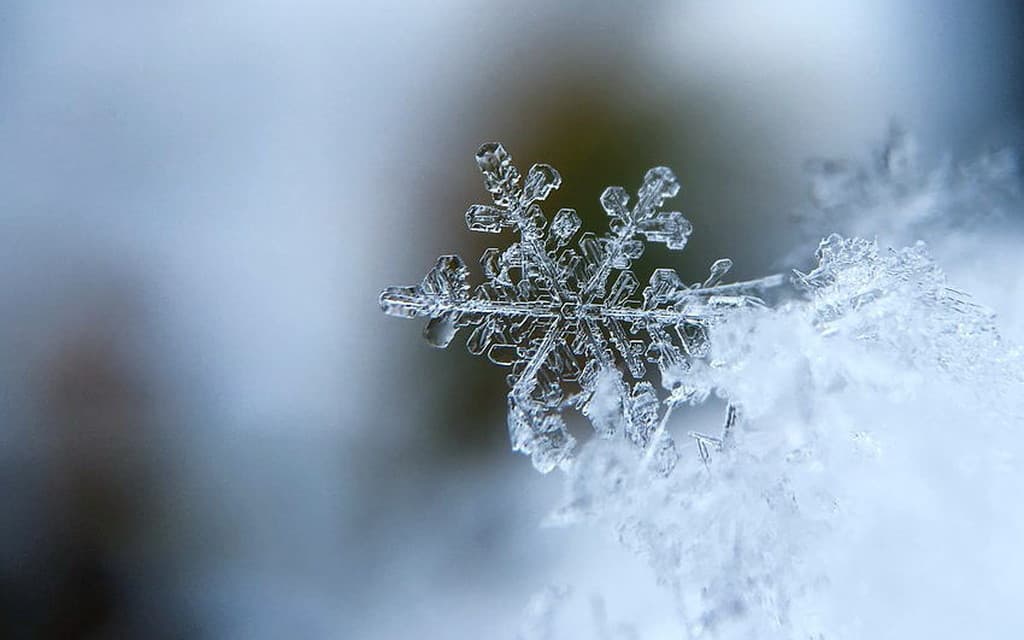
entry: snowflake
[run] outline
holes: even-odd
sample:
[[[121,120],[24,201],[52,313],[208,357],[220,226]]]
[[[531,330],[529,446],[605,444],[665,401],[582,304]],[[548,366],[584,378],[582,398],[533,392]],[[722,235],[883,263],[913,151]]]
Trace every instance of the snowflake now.
[[[586,232],[573,244],[582,222],[574,209],[562,208],[548,221],[539,204],[562,183],[559,173],[548,164],[534,164],[523,178],[502,145],[493,143],[482,146],[475,157],[494,205],[473,204],[465,214],[470,230],[491,233],[512,229],[519,239],[506,249],[488,248],[480,258],[485,280],[471,291],[467,266],[457,255],[441,256],[419,285],[387,288],[380,295],[381,309],[392,316],[430,318],[423,334],[433,346],[446,347],[459,329],[473,327],[466,342],[469,352],[511,369],[508,425],[513,448],[529,455],[542,473],[570,462],[575,442],[561,414],[574,407],[588,417],[599,437],[614,437],[619,431],[644,452],[644,460],[660,473],[669,474],[678,460],[675,446],[665,427],[674,406],[705,400],[707,391],[687,382],[693,362],[706,357],[708,328],[729,309],[764,304],[754,293],[782,282],[781,275],[730,284],[719,284],[733,263],[728,258],[715,261],[706,280],[687,285],[673,269],[657,268],[638,298],[639,281],[629,266],[643,254],[645,241],[662,242],[671,250],[684,249],[693,227],[681,213],[661,211],[665,200],[676,195],[680,187],[672,171],[662,166],[647,171],[632,208],[623,187],[607,187],[599,200],[609,219],[610,231],[602,236]],[[690,432],[706,464],[712,448],[720,447],[736,419],[736,409],[730,405],[721,438]],[[656,363],[667,398],[660,398],[654,385],[647,379],[647,363]]]

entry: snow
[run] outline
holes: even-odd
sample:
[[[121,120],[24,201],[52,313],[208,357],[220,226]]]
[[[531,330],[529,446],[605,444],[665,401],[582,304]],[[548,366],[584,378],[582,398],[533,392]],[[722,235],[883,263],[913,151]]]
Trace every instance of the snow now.
[[[562,271],[541,287],[543,268],[564,269],[565,262],[527,244],[538,217],[520,223],[523,241],[485,286],[509,285],[507,266],[521,267],[531,288],[499,300],[546,327],[520,346],[519,377],[509,395],[513,441],[543,472],[561,466],[567,477],[565,501],[548,523],[610,536],[649,565],[659,590],[672,604],[652,604],[610,631],[601,597],[582,609],[571,587],[548,587],[529,603],[523,621],[523,638],[585,637],[595,627],[606,637],[758,638],[930,638],[1005,637],[1024,628],[1017,601],[1024,590],[1024,511],[1017,506],[1024,486],[1020,430],[1024,416],[1024,370],[1020,348],[1001,334],[995,313],[958,288],[922,241],[890,248],[873,239],[829,234],[817,247],[813,269],[793,272],[791,293],[769,305],[749,295],[729,296],[714,287],[729,265],[717,262],[708,281],[688,287],[673,273],[657,270],[641,301],[600,286],[601,311],[576,323],[607,323],[629,311],[636,334],[646,329],[647,357],[658,364],[670,393],[660,400],[653,386],[630,367],[629,346],[611,330],[596,349],[578,348],[556,327],[568,317],[557,306]],[[843,188],[817,200],[826,220],[837,211],[854,212],[861,226],[880,210],[888,214],[885,237],[928,236],[949,210],[969,207],[980,219],[999,218],[1008,207],[1018,206],[1012,165],[1004,154],[962,170],[907,180],[917,170],[900,148],[888,148],[880,175],[839,180]],[[397,315],[479,315],[478,326],[502,322],[510,314],[484,296],[470,299],[461,260],[448,279],[432,272],[419,288],[386,291],[381,301],[402,305]],[[689,427],[707,424],[707,412],[685,408],[717,397],[728,403],[730,420],[719,438],[694,431],[699,451],[653,464],[684,413]],[[558,349],[594,373],[573,402],[559,394],[569,375],[542,376],[549,356]],[[577,405],[598,432],[575,449],[559,413]],[[517,390],[526,378],[530,393],[544,383],[557,398],[542,405],[544,425],[538,429]],[[628,252],[616,248],[592,261],[590,277],[606,282],[612,269],[628,275]],[[602,198],[612,217],[629,226],[623,191]],[[662,332],[681,325],[699,327],[698,335],[677,332],[680,343],[662,342]],[[547,239],[560,247],[576,230]],[[495,334],[510,331],[510,323],[488,329]],[[489,178],[489,185],[509,185],[516,181]],[[578,305],[586,283],[570,299]],[[515,199],[498,196],[513,211]],[[619,351],[612,367],[610,343]]]

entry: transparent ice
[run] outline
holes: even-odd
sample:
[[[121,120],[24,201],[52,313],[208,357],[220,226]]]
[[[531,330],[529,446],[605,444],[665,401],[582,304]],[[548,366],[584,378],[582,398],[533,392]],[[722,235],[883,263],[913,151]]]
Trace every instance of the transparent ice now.
[[[781,275],[730,284],[720,283],[733,264],[728,258],[715,261],[703,282],[686,283],[674,269],[657,268],[644,288],[630,267],[643,254],[646,242],[659,242],[676,251],[685,248],[693,227],[680,212],[661,210],[665,200],[678,194],[679,185],[673,171],[661,166],[647,171],[634,199],[620,186],[607,187],[599,201],[609,220],[609,230],[602,235],[580,231],[581,219],[574,209],[562,208],[549,221],[539,204],[562,183],[559,173],[548,164],[534,164],[523,177],[502,145],[493,143],[480,147],[476,160],[494,204],[473,204],[464,216],[470,230],[487,233],[514,232],[518,239],[505,249],[488,248],[480,258],[485,281],[471,289],[467,265],[456,255],[441,256],[419,285],[386,288],[379,297],[382,310],[393,316],[430,318],[423,334],[433,346],[446,347],[461,328],[471,329],[466,343],[470,353],[486,356],[492,363],[509,368],[508,425],[513,448],[531,456],[535,468],[546,472],[570,462],[575,444],[561,413],[573,407],[588,417],[599,437],[610,438],[621,433],[644,453],[644,460],[661,474],[670,474],[679,456],[665,425],[675,405],[704,399],[686,384],[688,368],[707,355],[707,330],[728,311],[763,304],[758,292],[783,282]],[[721,438],[692,432],[705,463],[736,420],[736,409],[730,406]],[[649,363],[656,365],[667,394],[663,399],[646,376]]]

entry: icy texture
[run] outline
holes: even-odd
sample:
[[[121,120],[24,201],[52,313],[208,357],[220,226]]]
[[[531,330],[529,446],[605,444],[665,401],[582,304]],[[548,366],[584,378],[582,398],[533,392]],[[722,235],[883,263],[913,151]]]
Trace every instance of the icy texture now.
[[[1024,515],[1013,505],[1024,484],[1019,434],[1024,414],[1024,381],[1020,351],[1000,338],[990,313],[953,288],[922,245],[886,252],[871,241],[834,235],[821,242],[815,268],[796,277],[806,296],[774,309],[749,307],[718,322],[708,331],[708,368],[690,372],[691,380],[727,397],[744,412],[744,421],[730,432],[734,445],[723,449],[711,467],[684,461],[670,478],[654,477],[611,442],[595,442],[585,448],[571,472],[568,502],[553,520],[604,525],[652,565],[662,583],[675,592],[682,638],[778,638],[965,637],[980,628],[993,635],[1023,583],[1024,560],[1017,549],[1024,530]]]
[[[540,235],[521,229],[542,227],[545,218],[528,198],[548,194],[557,172],[539,168],[528,196],[501,195],[516,179],[486,178],[497,205],[470,209],[470,225],[483,231],[517,230],[521,240],[510,249],[484,252],[485,283],[471,293],[462,261],[445,257],[420,287],[390,289],[381,299],[395,315],[429,317],[428,338],[442,346],[468,324],[471,350],[490,352],[473,337],[490,320],[501,337],[500,361],[513,367],[510,417],[518,447],[539,456],[545,470],[569,460],[561,410],[572,406],[587,415],[599,435],[580,446],[567,470],[567,498],[550,523],[580,526],[564,556],[602,577],[612,618],[629,620],[629,638],[803,639],[1016,637],[1024,624],[1018,601],[1024,589],[1024,511],[1017,506],[1024,491],[1024,360],[1006,323],[1007,312],[1024,318],[1021,246],[1020,177],[1012,154],[997,153],[971,163],[922,169],[907,138],[896,135],[874,165],[819,163],[813,195],[815,221],[844,232],[818,240],[814,266],[792,275],[798,297],[771,307],[759,304],[749,285],[719,286],[731,263],[718,261],[706,281],[685,286],[673,270],[656,270],[643,290],[627,274],[640,237],[679,245],[685,234],[657,232],[616,240],[633,215],[620,189],[606,192],[601,203],[611,216],[612,234],[579,237],[580,218],[571,210],[560,210]],[[546,591],[534,599],[524,618],[524,637],[602,638],[572,604],[587,595],[575,583],[571,591]],[[676,458],[672,449],[656,447],[673,405],[726,398],[727,424],[716,437],[692,431],[699,455]],[[603,530],[648,563],[669,602],[657,604],[635,579],[623,578],[613,556],[590,548]],[[551,335],[580,374],[573,378],[534,358]],[[697,410],[689,417],[694,427],[713,433],[720,421]],[[667,394],[631,369],[654,363]],[[587,302],[586,282],[606,264],[601,292]],[[999,330],[993,313],[958,288],[966,279],[973,294],[1000,310]],[[579,338],[593,326],[603,350],[591,351]],[[608,324],[628,312],[625,341]],[[623,247],[615,261],[602,262],[609,241]],[[578,258],[583,278],[564,268],[566,254]],[[564,290],[543,275],[552,262]],[[508,337],[514,325],[528,332],[526,339]],[[804,265],[811,249],[793,260]]]
[[[937,162],[927,162],[921,155],[914,137],[898,127],[892,127],[881,150],[868,161],[841,159],[814,159],[805,165],[810,180],[809,203],[800,213],[813,243],[828,233],[836,232],[853,237],[878,238],[891,246],[908,245],[922,239],[934,246],[950,239],[964,241],[963,234],[953,236],[953,231],[992,231],[1020,214],[1023,203],[1018,155],[1006,147],[967,161],[955,162],[948,155]]]
[[[857,238],[849,239],[833,234],[821,242],[817,252],[818,266],[807,274],[797,272],[797,282],[813,294],[810,306],[817,327],[825,336],[837,331],[861,341],[870,341],[884,346],[905,365],[916,370],[935,368],[959,380],[985,384],[990,390],[1009,381],[1003,367],[994,367],[1007,358],[1016,358],[1016,352],[1007,348],[998,333],[992,312],[973,302],[967,294],[949,286],[944,272],[934,263],[923,241],[899,250],[880,251],[877,242]]]
[[[706,332],[729,311],[762,304],[756,293],[783,280],[777,276],[746,282],[719,284],[733,263],[725,258],[714,263],[705,281],[688,284],[672,269],[657,269],[644,288],[629,266],[644,252],[645,242],[659,242],[676,251],[684,248],[693,227],[679,212],[661,210],[665,200],[676,195],[680,187],[673,173],[664,166],[648,170],[633,202],[623,187],[607,187],[599,201],[609,219],[609,231],[602,235],[579,233],[581,220],[573,209],[560,209],[549,222],[539,203],[562,184],[560,174],[548,164],[533,164],[524,179],[501,144],[485,144],[475,156],[494,204],[472,204],[465,216],[470,230],[489,233],[514,232],[518,239],[505,249],[488,248],[481,257],[484,282],[471,289],[467,265],[457,256],[441,256],[419,285],[387,288],[380,295],[380,307],[391,316],[430,318],[423,334],[433,346],[446,347],[460,329],[468,328],[467,349],[509,369],[508,426],[513,449],[530,455],[535,466],[544,473],[569,462],[575,443],[561,415],[566,408],[576,408],[589,418],[598,435],[607,439],[620,434],[645,452],[645,460],[662,474],[669,474],[677,461],[676,447],[664,427],[674,404],[703,400],[686,385],[688,369],[706,354]],[[660,371],[662,386],[671,392],[664,401],[645,377],[650,363]],[[721,439],[695,434],[701,456],[706,462],[711,448],[721,444]]]

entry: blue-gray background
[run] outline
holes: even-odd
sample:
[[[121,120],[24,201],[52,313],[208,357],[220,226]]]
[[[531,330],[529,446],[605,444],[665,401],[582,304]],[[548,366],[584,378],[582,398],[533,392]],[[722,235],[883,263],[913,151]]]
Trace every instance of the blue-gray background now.
[[[459,252],[470,264],[492,238],[473,237],[463,226],[464,207],[485,197],[471,156],[480,142],[502,140],[522,165],[542,160],[558,167],[566,183],[551,206],[575,205],[596,226],[597,194],[608,183],[635,188],[647,166],[669,164],[685,185],[676,203],[693,222],[692,248],[683,256],[655,255],[699,275],[715,257],[732,256],[740,278],[784,267],[795,246],[794,215],[806,193],[802,164],[807,156],[864,156],[880,144],[894,121],[914,131],[926,153],[969,154],[1020,141],[1024,97],[1021,11],[1014,2],[708,2],[590,3],[242,1],[4,0],[0,19],[0,637],[278,638],[509,637],[530,594],[567,574],[598,573],[578,532],[537,528],[561,490],[557,476],[541,477],[505,442],[503,373],[455,348],[435,353],[420,340],[419,325],[382,316],[375,300],[381,286],[416,282],[440,253]]]

